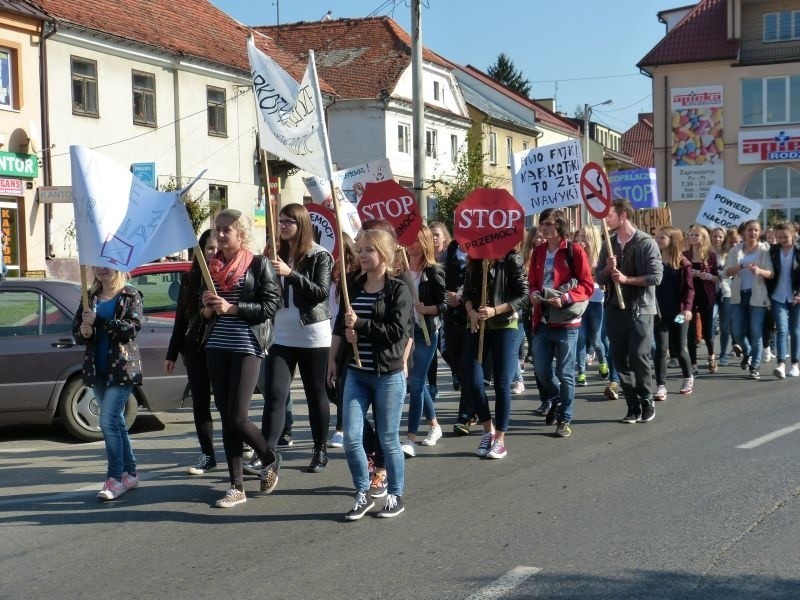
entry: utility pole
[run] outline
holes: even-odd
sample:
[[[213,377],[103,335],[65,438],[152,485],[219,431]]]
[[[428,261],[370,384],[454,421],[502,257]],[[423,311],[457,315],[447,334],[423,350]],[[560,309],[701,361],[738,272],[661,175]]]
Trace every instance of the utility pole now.
[[[423,189],[425,177],[425,148],[424,107],[422,48],[421,0],[411,0],[412,47],[412,109],[413,117],[412,124],[413,146],[413,179],[414,191],[423,220],[427,220],[428,213],[427,206],[427,198]]]

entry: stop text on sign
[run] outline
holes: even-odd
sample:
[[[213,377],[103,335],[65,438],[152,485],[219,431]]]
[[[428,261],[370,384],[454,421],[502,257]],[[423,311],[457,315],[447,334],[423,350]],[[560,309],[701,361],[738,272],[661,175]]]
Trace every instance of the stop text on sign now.
[[[522,220],[523,214],[521,210],[479,209],[463,209],[460,215],[460,226],[466,228],[480,228],[502,229],[515,228],[517,222]]]
[[[387,220],[396,219],[404,215],[414,212],[413,208],[415,201],[414,196],[406,195],[398,198],[390,198],[385,200],[373,202],[372,204],[363,206],[361,209],[364,215],[369,219],[383,219]]]

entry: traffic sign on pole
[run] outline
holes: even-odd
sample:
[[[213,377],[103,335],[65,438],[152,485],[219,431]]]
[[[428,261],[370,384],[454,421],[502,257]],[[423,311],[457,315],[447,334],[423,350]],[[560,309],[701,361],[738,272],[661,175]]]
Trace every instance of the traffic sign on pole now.
[[[580,190],[585,205],[587,209],[595,218],[602,219],[609,213],[612,202],[612,198],[610,182],[601,165],[593,162],[589,162],[583,167],[580,178]]]

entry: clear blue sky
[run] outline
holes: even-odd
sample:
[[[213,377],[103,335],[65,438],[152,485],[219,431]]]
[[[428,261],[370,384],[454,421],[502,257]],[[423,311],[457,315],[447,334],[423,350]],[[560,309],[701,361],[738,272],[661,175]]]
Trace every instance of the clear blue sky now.
[[[636,64],[665,34],[665,26],[657,20],[656,13],[661,10],[690,4],[692,0],[615,0],[611,2],[584,0],[423,0],[422,25],[424,45],[452,61],[463,65],[470,64],[484,71],[503,51],[533,84],[533,95],[538,98],[556,97],[558,109],[572,116],[577,105],[600,103],[611,97],[613,105],[595,107],[592,118],[622,132],[636,123],[637,113],[652,111],[652,86],[649,78],[639,73]],[[318,20],[331,8],[334,17],[351,18],[389,15],[410,33],[410,10],[405,0],[211,0],[215,5],[246,25],[272,25],[280,23]]]

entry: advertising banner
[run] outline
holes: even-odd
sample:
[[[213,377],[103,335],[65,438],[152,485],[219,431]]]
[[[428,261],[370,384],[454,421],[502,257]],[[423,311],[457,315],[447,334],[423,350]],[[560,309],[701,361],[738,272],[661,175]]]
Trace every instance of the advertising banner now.
[[[724,153],[723,128],[723,87],[719,85],[688,88],[675,88],[671,90],[672,124],[671,162],[672,166],[672,201],[704,200],[712,185],[722,185],[724,173],[723,157]]]
[[[800,161],[800,129],[782,129],[777,130],[740,131],[738,135],[738,164],[775,163],[779,162]]]

